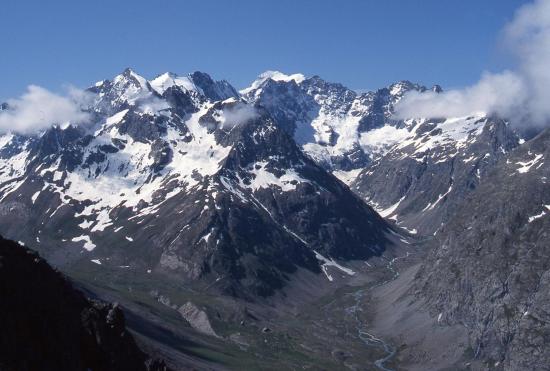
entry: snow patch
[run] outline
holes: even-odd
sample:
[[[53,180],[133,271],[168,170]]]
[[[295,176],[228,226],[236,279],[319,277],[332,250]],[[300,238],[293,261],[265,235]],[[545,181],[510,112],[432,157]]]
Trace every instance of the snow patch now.
[[[359,168],[360,169],[354,169],[349,171],[339,170],[333,171],[333,175],[335,176],[341,181],[347,185],[350,186],[353,181],[357,179],[358,176],[363,169]]]
[[[546,215],[546,211],[549,211],[550,211],[550,205],[541,205],[547,210],[542,210],[540,213],[535,215],[528,218],[528,223],[530,223],[540,218],[541,218]]]
[[[351,276],[355,275],[354,271],[348,268],[342,266],[336,262],[332,259],[329,259],[325,257],[316,251],[314,250],[317,259],[322,262],[321,267],[324,273],[329,281],[333,281],[333,277],[329,274],[328,269],[328,267],[333,267],[340,270],[345,273]]]
[[[545,214],[546,216],[546,212],[543,210],[544,211],[540,211],[542,212],[538,214],[530,217],[528,218],[528,222],[530,223],[544,216]]]
[[[404,230],[410,234],[414,234],[413,235],[418,233],[417,230],[418,229],[409,229],[405,227],[401,226],[399,227]]]
[[[517,172],[522,174],[532,170],[530,169],[545,157],[541,154],[535,154],[535,156],[532,160],[524,162],[517,162],[516,165],[520,165],[520,166],[517,170]]]
[[[379,215],[385,218],[393,214],[400,204],[406,197],[407,196],[404,196],[394,204],[389,207],[385,209],[384,209],[377,208],[376,204],[373,208],[379,213]]]
[[[42,191],[38,191],[32,195],[31,200],[33,204],[35,203],[38,197],[41,192]]]
[[[246,184],[243,180],[239,178],[241,188],[242,187],[251,189],[255,191],[261,188],[268,188],[271,186],[279,187],[283,192],[295,190],[298,183],[308,183],[308,181],[300,176],[295,169],[286,169],[285,173],[278,177],[266,169],[269,162],[265,161],[254,163],[249,171],[253,178],[250,182],[250,184]]]
[[[408,137],[411,133],[405,128],[397,128],[390,125],[386,125],[379,128],[368,131],[360,134],[359,139],[359,143],[365,152],[375,155],[380,155],[386,152],[388,148],[389,148],[395,144],[400,142]]]
[[[96,246],[97,245],[93,244],[89,236],[85,235],[81,235],[83,236],[74,237],[71,241],[76,242],[84,242],[84,243],[83,247],[88,251],[92,251]]]

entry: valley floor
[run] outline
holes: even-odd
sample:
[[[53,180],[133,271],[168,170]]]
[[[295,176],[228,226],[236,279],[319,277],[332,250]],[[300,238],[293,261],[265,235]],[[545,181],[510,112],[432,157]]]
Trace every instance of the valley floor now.
[[[263,303],[245,302],[184,287],[166,277],[154,277],[127,270],[117,270],[91,264],[75,267],[69,274],[89,292],[106,300],[121,302],[127,314],[128,324],[145,349],[164,358],[176,369],[222,370],[227,369],[265,370],[298,369],[321,370],[399,370],[442,369],[450,364],[455,369],[466,368],[469,360],[466,334],[462,329],[438,326],[437,319],[429,315],[411,294],[410,284],[423,254],[422,244],[413,242],[381,258],[372,259],[368,262],[355,262],[351,265],[356,274],[350,278],[333,271],[334,281],[328,284],[325,275],[300,272],[285,291]],[[182,305],[191,303],[205,313],[207,326],[187,321],[180,315]],[[215,334],[205,331],[211,326]]]

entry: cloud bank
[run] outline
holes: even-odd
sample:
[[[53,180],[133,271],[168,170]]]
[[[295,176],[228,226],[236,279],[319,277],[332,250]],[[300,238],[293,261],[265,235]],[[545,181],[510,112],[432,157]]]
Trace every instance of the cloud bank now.
[[[535,2],[522,6],[516,13],[513,19],[503,30],[504,43],[517,60],[517,68],[499,73],[484,73],[477,83],[464,89],[452,90],[441,93],[427,92],[423,93],[409,92],[395,107],[395,116],[399,118],[465,116],[478,113],[493,114],[510,119],[517,124],[541,126],[550,124],[550,0],[536,0]]]
[[[67,123],[78,124],[87,121],[89,117],[87,113],[82,111],[82,107],[86,105],[88,97],[87,93],[73,88],[69,88],[67,96],[58,95],[38,86],[30,85],[25,93],[19,98],[8,100],[8,109],[0,112],[0,133],[7,133],[32,134],[50,127],[56,124],[60,125]]]

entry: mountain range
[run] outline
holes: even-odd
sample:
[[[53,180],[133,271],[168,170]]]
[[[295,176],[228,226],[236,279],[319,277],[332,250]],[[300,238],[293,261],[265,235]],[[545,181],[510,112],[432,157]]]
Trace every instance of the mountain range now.
[[[0,234],[33,249],[85,289],[109,301],[119,301],[131,313],[129,325],[149,348],[161,353],[171,367],[280,369],[308,365],[312,368],[359,369],[368,361],[378,369],[423,369],[429,364],[446,369],[539,369],[550,356],[543,344],[549,335],[546,314],[546,215],[550,215],[545,160],[549,151],[548,129],[526,139],[520,123],[485,113],[466,117],[394,117],[395,107],[408,92],[443,92],[440,86],[427,87],[404,80],[374,91],[360,93],[315,76],[266,71],[242,91],[199,71],[182,77],[168,72],[148,80],[128,68],[114,78],[98,82],[84,91],[86,121],[57,123],[36,134],[7,133],[0,136]],[[452,354],[434,349],[436,340],[414,338],[401,323],[419,323],[456,346]],[[192,339],[201,346],[177,347],[182,339]],[[333,335],[335,345],[316,341]],[[215,349],[206,355],[196,348]],[[411,314],[407,307],[426,315]],[[1,110],[15,109],[4,103]],[[385,337],[372,334],[375,328]],[[303,339],[302,331],[313,335]]]

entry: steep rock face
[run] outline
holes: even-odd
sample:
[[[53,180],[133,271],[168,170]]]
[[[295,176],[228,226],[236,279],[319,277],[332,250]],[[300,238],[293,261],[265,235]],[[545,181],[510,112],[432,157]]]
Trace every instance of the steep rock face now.
[[[117,305],[88,300],[79,292],[74,289],[61,274],[55,271],[35,253],[11,241],[0,238],[0,328],[0,369],[6,370],[167,370],[162,362],[150,360],[136,345],[131,335],[126,331],[123,313]]]
[[[290,135],[295,137],[298,143],[302,144],[310,142],[314,140],[314,131],[310,124],[320,108],[313,98],[301,89],[295,80],[284,81],[269,79],[262,83],[261,90],[248,92],[247,99],[264,107],[284,130]]]
[[[273,123],[255,126],[242,127],[240,142],[229,155],[220,176],[232,182],[235,186],[261,203],[272,218],[282,225],[286,224],[296,234],[312,249],[335,258],[348,259],[364,259],[374,254],[379,254],[383,249],[387,227],[378,215],[355,196],[333,176],[325,171],[302,153],[291,138]],[[270,185],[270,179],[279,179]]]
[[[519,140],[506,121],[496,118],[480,116],[463,118],[432,120],[406,120],[403,130],[403,140],[389,149],[387,153],[366,167],[351,184],[351,188],[379,211],[382,216],[395,220],[401,226],[416,230],[423,234],[433,234],[449,219],[468,194],[476,188],[487,172],[501,159],[519,144]]]
[[[239,94],[234,87],[224,80],[220,81],[214,81],[208,74],[198,71],[191,74],[190,77],[196,86],[201,89],[203,95],[207,97],[210,101],[216,101],[223,100],[231,98],[238,98]]]
[[[269,295],[282,286],[299,267],[319,272],[326,259],[365,259],[383,252],[387,243],[388,225],[338,180],[304,154],[284,127],[261,105],[254,106],[234,96],[234,90],[199,73],[183,77],[165,73],[150,82],[129,69],[111,81],[104,80],[88,91],[95,96],[89,110],[96,121],[84,127],[54,127],[39,135],[27,138],[15,135],[2,136],[2,150],[10,154],[0,161],[5,170],[0,188],[0,229],[5,235],[31,245],[53,263],[61,267],[86,259],[125,269],[162,272],[185,282],[204,284],[234,295]],[[20,227],[23,222],[27,227],[24,232]]]
[[[550,361],[550,353],[547,345],[550,338],[548,285],[550,264],[549,256],[550,236],[550,188],[547,183],[550,173],[550,131],[548,130],[517,148],[491,170],[444,227],[438,232],[433,251],[429,255],[417,277],[418,294],[426,298],[434,314],[439,316],[441,322],[451,324],[458,323],[466,326],[470,334],[474,354],[478,357],[487,360],[492,367],[497,363],[508,370],[531,369],[545,369]]]

